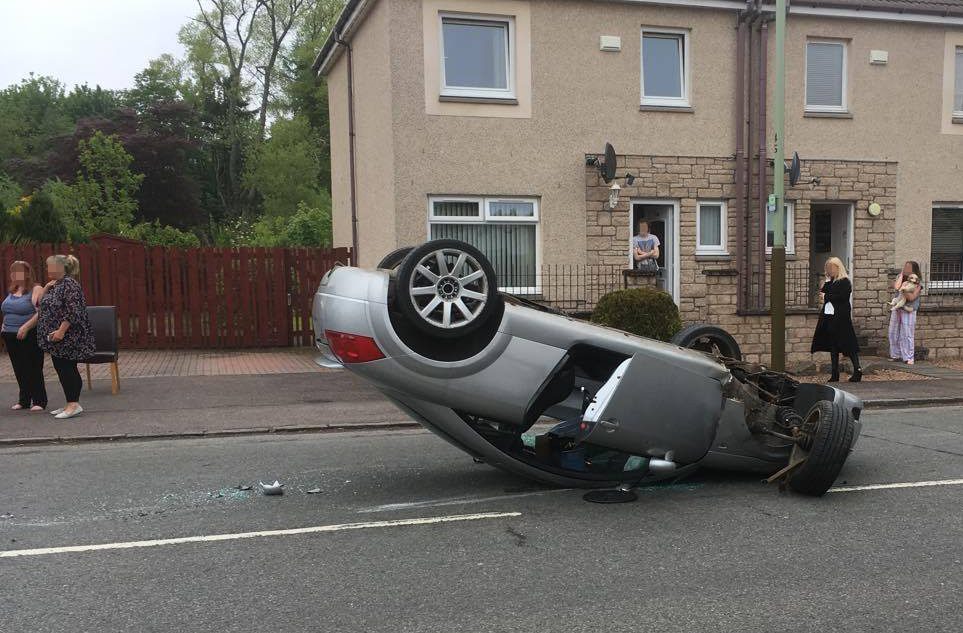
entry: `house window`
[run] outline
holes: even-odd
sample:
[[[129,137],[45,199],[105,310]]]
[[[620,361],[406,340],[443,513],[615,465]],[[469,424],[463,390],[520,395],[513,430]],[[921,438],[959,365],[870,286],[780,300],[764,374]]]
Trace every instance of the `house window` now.
[[[807,45],[806,64],[806,110],[817,112],[843,112],[847,111],[846,94],[846,44],[842,42],[816,41],[809,41]]]
[[[696,226],[697,240],[696,254],[727,254],[726,234],[727,224],[727,212],[725,202],[717,201],[715,202],[699,202],[697,206]]]
[[[956,288],[963,289],[963,207],[939,207],[932,210],[932,222],[930,288]]]
[[[514,55],[514,30],[512,18],[472,17],[441,15],[441,34],[442,44],[441,77],[442,95],[451,96],[514,99],[513,59]]]
[[[785,247],[787,254],[795,254],[794,235],[794,203],[787,201],[784,205],[784,225]],[[766,212],[766,228],[767,226],[766,249],[767,253],[771,253],[774,242],[774,233],[772,225],[773,215]]]
[[[521,294],[534,294],[538,292],[538,233],[539,211],[537,199],[531,198],[432,197],[429,201],[429,239],[456,239],[470,243],[481,251],[493,265],[500,288],[506,291]]]
[[[957,47],[955,51],[955,81],[954,104],[954,111],[953,115],[956,117],[963,117],[963,47]]]
[[[642,58],[641,62],[642,74],[642,105],[688,107],[689,103],[689,44],[687,31],[656,31],[642,30]]]

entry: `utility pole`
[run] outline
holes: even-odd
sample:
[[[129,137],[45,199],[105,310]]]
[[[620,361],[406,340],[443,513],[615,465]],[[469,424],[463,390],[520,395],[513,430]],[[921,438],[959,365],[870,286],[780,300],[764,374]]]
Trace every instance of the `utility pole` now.
[[[771,327],[771,368],[782,372],[785,368],[785,205],[784,199],[785,166],[785,43],[787,8],[787,0],[776,0],[775,20],[776,26],[775,49],[775,89],[773,97],[774,117],[775,149],[773,174],[774,188],[773,244],[771,259],[770,292]]]

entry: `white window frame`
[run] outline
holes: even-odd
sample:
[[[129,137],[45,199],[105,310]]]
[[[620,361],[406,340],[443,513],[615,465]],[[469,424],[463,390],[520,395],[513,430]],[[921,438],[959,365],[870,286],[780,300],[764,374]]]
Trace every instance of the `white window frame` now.
[[[815,112],[848,113],[848,56],[849,42],[844,40],[824,39],[810,38],[806,40],[806,45],[804,65],[804,89],[803,93],[806,112]],[[841,106],[810,105],[808,102],[808,56],[809,44],[829,44],[841,46],[843,50],[841,77]]]
[[[642,27],[640,35],[640,79],[641,105],[646,106],[681,107],[690,107],[690,64],[691,60],[690,47],[690,29],[681,29],[650,27]],[[647,97],[645,93],[644,72],[644,39],[646,34],[659,35],[682,36],[682,63],[680,64],[682,97],[667,97],[655,96]]]
[[[432,195],[428,196],[428,222],[426,231],[427,239],[431,239],[431,226],[435,224],[535,224],[535,266],[536,286],[530,287],[498,287],[501,291],[522,295],[536,295],[541,293],[541,261],[542,257],[541,248],[540,201],[538,197],[516,196],[507,197],[491,196],[465,196]],[[434,212],[435,202],[476,202],[479,206],[480,213],[477,217],[457,216],[436,216]],[[516,216],[512,217],[500,216],[491,216],[489,209],[492,202],[521,202],[533,204],[533,216]]]
[[[956,110],[955,107],[957,93],[963,86],[956,86],[956,78],[959,72],[957,65],[961,63],[960,59],[960,55],[963,54],[963,46],[956,46],[954,52],[954,65],[953,69],[954,75],[953,100],[954,109],[952,115],[954,118],[963,117],[963,110]]]
[[[963,277],[959,280],[935,281],[931,279],[933,274],[932,253],[931,251],[929,265],[929,273],[930,279],[928,283],[924,288],[924,291],[933,290],[942,290],[940,291],[951,290],[958,291],[963,290]],[[931,241],[933,228],[932,223],[932,211],[940,209],[958,210],[963,214],[963,204],[932,204],[930,219],[931,220],[930,237]]]
[[[698,200],[696,210],[696,255],[728,255],[727,238],[728,212],[726,200]],[[721,234],[721,243],[718,245],[703,245],[701,242],[701,212],[703,206],[716,206],[720,208]]]
[[[787,255],[795,255],[795,202],[786,200],[784,204],[787,209],[786,216],[786,247],[785,251]],[[763,213],[765,213],[767,218],[766,227],[766,253],[771,255],[772,247],[768,245],[769,221],[769,215],[767,209],[763,208]]]
[[[441,12],[438,20],[439,36],[440,76],[441,96],[498,99],[516,99],[515,64],[516,53],[515,48],[515,16],[506,16]],[[502,89],[456,86],[447,86],[444,27],[446,21],[469,23],[498,23],[506,25],[507,29],[506,74],[507,84],[507,89]]]

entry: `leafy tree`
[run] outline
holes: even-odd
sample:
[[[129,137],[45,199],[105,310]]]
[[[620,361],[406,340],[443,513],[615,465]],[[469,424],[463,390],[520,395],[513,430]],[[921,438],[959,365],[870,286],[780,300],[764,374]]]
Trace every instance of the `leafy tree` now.
[[[70,120],[75,122],[81,118],[96,117],[107,118],[121,105],[117,92],[103,89],[98,85],[92,89],[85,84],[80,86],[76,86],[66,96],[63,101],[63,110]]]
[[[55,208],[54,200],[47,193],[40,191],[31,197],[28,204],[23,208],[14,226],[18,237],[25,240],[37,242],[52,243],[63,242],[67,237],[67,227]]]
[[[143,179],[143,174],[133,174],[130,169],[133,158],[116,138],[98,131],[87,140],[81,140],[79,146],[81,169],[72,187],[91,211],[91,232],[101,231],[118,234],[132,224],[137,207],[136,195]]]
[[[319,207],[323,202],[322,191],[317,176],[319,170],[320,150],[311,136],[310,126],[306,118],[298,117],[292,120],[279,120],[272,125],[270,138],[253,153],[245,178],[246,185],[257,191],[262,196],[264,213],[268,216],[291,216],[302,202],[311,207]]]
[[[21,186],[6,174],[0,171],[0,212],[6,211],[12,209],[19,202],[23,192]]]
[[[146,68],[134,76],[134,86],[123,93],[123,100],[125,104],[141,114],[146,114],[155,106],[160,103],[168,103],[182,101],[189,98],[191,94],[184,77],[184,64],[169,54],[165,54],[158,58],[151,60]]]
[[[54,78],[44,76],[36,77],[32,74],[18,84],[12,85],[0,92],[0,160],[33,156],[46,152],[49,148],[49,140],[55,136],[69,132],[73,123],[63,109],[64,93],[64,86]]]
[[[59,216],[64,223],[67,231],[67,240],[73,243],[87,242],[91,233],[93,225],[92,213],[83,191],[59,179],[45,181],[40,191],[51,198]]]

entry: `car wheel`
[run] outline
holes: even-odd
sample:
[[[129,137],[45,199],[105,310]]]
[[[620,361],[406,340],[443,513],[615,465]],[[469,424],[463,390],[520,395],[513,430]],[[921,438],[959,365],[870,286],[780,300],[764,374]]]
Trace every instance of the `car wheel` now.
[[[815,403],[804,419],[802,430],[804,434],[801,447],[809,451],[808,458],[791,476],[788,483],[793,490],[806,495],[821,496],[826,493],[837,477],[851,449],[854,437],[855,427],[852,417],[845,407],[829,401],[824,400]]]
[[[734,337],[720,327],[703,324],[693,324],[684,328],[671,339],[671,343],[685,348],[697,350],[716,356],[738,360],[742,359],[741,349]]]
[[[475,247],[457,240],[444,239],[430,241],[413,249],[405,258],[398,271],[395,296],[398,308],[409,322],[424,333],[443,338],[455,338],[473,332],[484,325],[499,310],[501,299],[498,293],[494,270],[487,258]]]
[[[405,258],[414,248],[409,246],[400,248],[393,251],[384,256],[377,266],[378,269],[393,270],[402,264]]]

